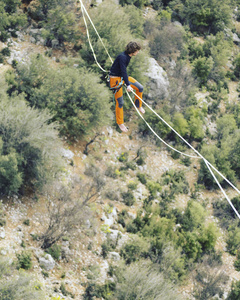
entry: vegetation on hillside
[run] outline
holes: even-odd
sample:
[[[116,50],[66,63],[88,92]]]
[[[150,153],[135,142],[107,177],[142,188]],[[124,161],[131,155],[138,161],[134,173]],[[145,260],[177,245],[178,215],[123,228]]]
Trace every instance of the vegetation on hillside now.
[[[191,160],[170,152],[173,158],[183,165],[182,169],[170,169],[156,180],[143,170],[135,175],[137,167],[146,165],[147,152],[140,148],[135,159],[131,160],[128,151],[118,157],[117,166],[103,163],[104,175],[96,167],[90,166],[79,180],[66,183],[67,171],[62,151],[64,138],[70,143],[77,140],[93,140],[100,135],[102,127],[115,124],[111,93],[106,84],[105,75],[96,65],[89,45],[79,4],[75,1],[39,0],[0,0],[0,41],[6,43],[0,54],[0,62],[4,64],[11,51],[9,37],[16,38],[19,32],[30,28],[39,30],[48,50],[44,54],[33,53],[26,64],[14,62],[0,82],[0,194],[9,196],[14,194],[41,193],[45,197],[48,221],[41,236],[35,237],[41,247],[57,259],[60,257],[58,244],[65,236],[77,230],[85,230],[86,216],[90,215],[90,202],[96,200],[100,194],[111,201],[122,200],[126,208],[118,213],[118,222],[124,232],[128,233],[130,238],[119,251],[122,263],[112,266],[110,271],[113,281],[100,284],[91,277],[86,285],[84,299],[102,298],[107,299],[181,299],[175,290],[192,278],[194,299],[222,299],[225,285],[228,280],[222,269],[222,253],[216,250],[216,243],[221,230],[209,217],[209,204],[224,233],[227,251],[234,256],[235,269],[240,271],[240,234],[239,223],[229,204],[217,199],[209,203],[199,196],[202,189],[215,190],[217,186],[204,161],[200,162],[195,188],[190,187],[186,174],[191,167]],[[128,72],[144,85],[146,95],[149,90],[146,73],[149,57],[153,57],[166,71],[170,83],[168,95],[164,98],[157,97],[151,104],[154,110],[200,151],[202,155],[231,181],[236,184],[240,178],[240,106],[236,99],[229,102],[230,84],[240,78],[240,53],[239,49],[240,27],[240,0],[121,0],[119,5],[107,0],[97,6],[94,0],[88,8],[104,44],[114,59],[130,40],[137,40],[145,47],[129,66]],[[34,287],[28,276],[19,269],[32,269],[31,254],[23,251],[12,266],[0,260],[0,300],[21,297],[28,300],[31,294],[37,299],[42,299],[43,293],[40,286]],[[177,136],[151,112],[147,109],[145,119],[163,139],[181,151],[187,150]],[[108,70],[112,64],[93,28],[89,26],[91,41],[101,66]],[[139,183],[145,187],[147,194],[134,219],[129,216],[128,210],[136,201],[134,193]],[[159,149],[163,146],[153,137],[147,125],[141,119],[136,125],[141,142],[154,141]],[[125,189],[105,190],[105,183],[124,180],[130,174],[134,174]],[[102,245],[102,257],[107,258],[110,252],[116,250],[117,244],[108,238]],[[240,295],[239,282],[233,282],[227,299],[238,299]],[[189,198],[185,208],[178,208],[177,201],[180,194]],[[144,16],[145,7],[155,9],[151,17]],[[239,196],[231,199],[236,208],[240,208]],[[51,57],[54,51],[61,54],[53,64]],[[3,215],[0,210],[0,226],[7,226]],[[61,285],[61,293],[71,294]],[[220,182],[226,187],[226,182],[217,175]],[[209,128],[210,123],[215,125],[215,131]],[[22,294],[15,295],[20,286]],[[131,107],[126,100],[126,109]],[[126,120],[131,114],[126,111]]]

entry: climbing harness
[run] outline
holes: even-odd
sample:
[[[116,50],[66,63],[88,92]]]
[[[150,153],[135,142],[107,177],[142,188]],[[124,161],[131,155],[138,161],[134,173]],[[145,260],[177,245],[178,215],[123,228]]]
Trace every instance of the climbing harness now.
[[[117,85],[113,87],[110,87],[110,76],[108,76],[107,82],[108,82],[110,90],[113,92],[113,103],[115,106],[115,95],[122,87],[124,83],[122,76],[121,78],[121,82],[120,80],[119,84],[117,80]]]
[[[139,115],[143,120],[156,137],[168,147],[174,151],[182,155],[192,158],[203,159],[203,160],[214,179],[225,197],[237,216],[240,220],[240,215],[234,206],[224,190],[213,172],[213,169],[220,176],[240,195],[240,191],[236,187],[208,161],[189,143],[185,139],[169,124],[160,116],[142,99],[133,91],[131,92],[139,99],[164,123],[187,145],[198,155],[196,156],[190,155],[182,152],[176,149],[163,140],[152,128],[144,118],[139,111],[127,90],[125,90],[131,102]],[[86,29],[87,33],[88,41],[93,54],[95,60],[100,69],[107,73],[101,66],[98,62],[93,48],[91,43],[87,25],[84,14],[85,12],[87,16],[103,46],[112,63],[113,61],[96,29],[86,9],[81,0],[78,1],[81,3],[81,8]],[[112,90],[116,93],[118,88],[119,90],[122,86],[122,79],[117,87],[109,88]],[[115,92],[114,88],[116,89]],[[126,83],[125,86],[126,88]]]

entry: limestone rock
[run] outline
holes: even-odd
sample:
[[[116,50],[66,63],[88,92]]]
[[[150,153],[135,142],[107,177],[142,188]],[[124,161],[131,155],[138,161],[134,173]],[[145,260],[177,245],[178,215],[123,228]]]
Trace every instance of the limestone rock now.
[[[45,256],[44,257],[40,257],[39,259],[39,263],[41,267],[48,271],[49,271],[55,267],[55,262],[51,255],[49,254],[45,254]]]
[[[5,229],[4,228],[0,228],[0,238],[3,239],[6,237]]]
[[[154,58],[149,58],[149,66],[148,70],[145,74],[149,79],[148,85],[150,88],[148,93],[147,94],[147,98],[151,100],[162,99],[168,96],[168,91],[169,83],[168,78],[166,73],[163,69],[157,62]]]

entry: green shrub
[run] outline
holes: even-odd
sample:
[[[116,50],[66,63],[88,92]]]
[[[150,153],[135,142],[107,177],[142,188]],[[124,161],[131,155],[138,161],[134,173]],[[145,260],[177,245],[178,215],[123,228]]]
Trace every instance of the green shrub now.
[[[236,260],[234,262],[234,266],[237,271],[240,271],[240,252],[238,249],[236,256]]]
[[[220,31],[224,31],[224,28],[231,25],[231,10],[230,1],[226,1],[222,0],[219,1],[215,0],[210,1],[206,0],[192,0],[194,1],[184,2],[184,6],[180,1],[179,5],[176,5],[176,1],[172,1],[168,4],[173,10],[174,15],[184,23],[189,25],[191,30],[195,32],[196,31],[200,33],[209,32],[214,34]]]
[[[128,152],[122,152],[120,156],[118,158],[119,161],[122,162],[126,162],[128,159],[128,154],[129,156]]]
[[[11,51],[10,50],[7,46],[5,49],[4,47],[1,51],[2,55],[6,56],[10,56]]]
[[[51,255],[54,259],[58,261],[60,259],[61,255],[61,246],[54,244],[54,245],[46,250],[47,253]]]
[[[186,166],[187,166],[187,167],[191,165],[191,159],[192,158],[185,156],[181,158],[181,162]]]
[[[122,195],[123,201],[127,206],[132,206],[135,202],[136,200],[131,190],[126,191],[128,192],[124,192],[120,195]]]
[[[19,169],[19,161],[18,163],[19,157],[15,151],[7,155],[2,155],[3,153],[3,143],[0,136],[0,191],[5,194],[11,193],[14,192],[18,192],[18,191],[21,186],[23,182],[23,177]]]
[[[49,181],[60,172],[63,165],[62,152],[61,154],[62,144],[58,136],[55,123],[49,124],[51,117],[46,111],[41,112],[27,106],[21,96],[12,99],[1,98],[0,103],[0,177],[0,192],[5,194],[19,191],[20,187],[27,182],[29,187],[33,186],[38,187],[42,186],[47,181]]]
[[[158,193],[160,193],[162,189],[162,185],[161,187],[160,183],[152,181],[148,181],[146,185],[150,193],[150,198],[153,199],[157,197]]]
[[[148,0],[120,0],[119,4],[123,6],[126,5],[133,5],[139,8],[141,8],[148,3]]]
[[[31,269],[32,265],[32,262],[31,253],[25,251],[25,252],[20,253],[22,254],[17,254],[18,263],[17,266],[19,270],[21,268],[26,270]]]
[[[87,287],[83,296],[83,299],[86,300],[91,300],[95,297],[100,298],[104,297],[104,299],[109,300],[111,300],[113,292],[114,292],[116,284],[113,282],[107,282],[106,284],[102,285],[100,285],[96,283],[89,283]]]
[[[238,300],[240,296],[240,281],[233,281],[231,285],[231,290],[229,294],[228,295],[227,300]]]
[[[189,133],[189,126],[187,121],[182,114],[178,112],[179,113],[175,113],[173,117],[173,126],[176,131],[182,136],[184,137],[185,136]],[[176,138],[177,140],[177,135]]]
[[[8,1],[1,0],[0,3],[0,12],[1,16],[0,31],[0,39],[2,42],[6,42],[10,35],[8,31],[8,29],[13,29],[18,30],[27,23],[27,18],[25,14],[19,9],[21,2],[20,0],[13,0],[15,1],[7,0]],[[11,32],[14,33],[14,31]]]
[[[189,200],[187,204],[187,208],[185,210],[182,222],[183,222],[182,225],[183,229],[187,231],[192,231],[197,228],[201,227],[204,222],[205,218],[206,218],[207,214],[203,206],[199,203],[193,200]]]
[[[135,237],[134,239],[127,242],[122,248],[120,252],[121,258],[122,256],[126,263],[126,264],[130,264],[133,262],[137,261],[141,258],[146,256],[147,251],[149,247],[149,244],[144,239],[139,237]]]
[[[184,232],[183,234],[183,238],[181,242],[181,245],[184,252],[188,258],[189,259],[193,259],[191,260],[196,261],[200,256],[202,252],[202,248],[201,245],[198,240],[198,236],[197,233],[193,232]]]
[[[168,126],[164,123],[154,114],[152,112],[146,111],[145,116],[145,120],[161,138],[164,139],[170,134],[171,130]],[[139,122],[139,131],[142,132],[143,135],[148,135],[151,131],[147,125],[146,124],[146,123],[141,120]],[[172,123],[170,119],[170,116],[166,114],[161,110],[162,111],[156,111],[168,124],[172,125]]]
[[[205,57],[199,57],[193,61],[193,72],[197,77],[199,80],[200,87],[206,84],[209,77],[211,71],[213,67],[213,62],[214,64],[212,57],[207,58]]]
[[[2,227],[6,225],[6,221],[5,217],[6,215],[3,210],[3,206],[1,202],[0,203],[0,226],[2,226]]]
[[[236,255],[238,250],[240,246],[240,228],[235,226],[231,226],[229,229],[226,242],[227,244],[227,249],[231,255]]]
[[[240,54],[238,54],[233,63],[234,67],[234,74],[238,79],[240,76]]]
[[[124,229],[126,226],[127,221],[129,218],[128,213],[126,209],[123,209],[118,215],[118,223],[122,225]]]
[[[133,181],[130,181],[127,186],[129,190],[133,190],[131,191],[136,190],[138,183]]]
[[[74,298],[74,296],[71,292],[67,291],[65,284],[62,282],[60,288],[61,293],[65,296],[71,296],[71,298]]]
[[[31,225],[30,224],[30,220],[28,219],[27,219],[23,221],[23,224],[27,226]]]
[[[208,252],[214,250],[215,245],[217,240],[218,235],[218,231],[215,224],[214,223],[210,223],[206,226],[202,226],[198,240],[201,245],[202,249],[204,252]]]
[[[184,38],[185,32],[184,28],[180,26],[176,26],[176,25],[170,22],[166,21],[166,18],[163,17],[162,20],[163,22],[158,25],[153,27],[152,29],[153,35],[149,43],[150,49],[150,54],[157,60],[161,60],[162,56],[165,55],[169,55],[172,53],[177,52],[182,50],[184,46]]]
[[[116,170],[114,166],[108,166],[105,172],[105,175],[109,177],[114,178],[114,179],[118,177],[117,172],[116,174]]]
[[[27,95],[27,99],[31,106],[43,109],[48,108],[52,114],[52,121],[57,121],[61,124],[60,130],[61,134],[70,135],[73,137],[78,137],[90,132],[93,129],[99,126],[108,124],[111,116],[109,98],[110,100],[110,92],[104,84],[100,82],[99,76],[83,68],[79,69],[71,67],[66,67],[56,70],[49,67],[47,59],[40,55],[34,55],[31,59],[28,65],[20,64],[17,67],[17,76],[13,80],[9,74],[10,78],[8,81],[12,82],[11,89],[19,92],[23,92]],[[95,82],[92,87],[91,82]]]
[[[163,174],[162,177],[162,184],[165,185],[170,185],[170,189],[172,192],[172,194],[185,193],[186,195],[189,191],[189,185],[187,180],[186,179],[184,171],[177,171],[173,169],[171,169]]]
[[[142,184],[146,184],[147,183],[147,179],[146,174],[142,173],[137,173],[137,177]]]

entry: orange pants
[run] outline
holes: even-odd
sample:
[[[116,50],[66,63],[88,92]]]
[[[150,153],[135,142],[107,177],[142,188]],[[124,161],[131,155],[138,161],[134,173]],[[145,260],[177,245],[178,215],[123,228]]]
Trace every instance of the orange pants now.
[[[123,91],[122,87],[115,93],[116,107],[115,105],[116,117],[116,121],[119,125],[124,123],[124,119],[123,104],[124,104],[123,97]],[[128,79],[132,88],[135,90],[137,95],[142,99],[143,86],[137,81],[132,77],[128,77]],[[110,75],[110,87],[112,88],[119,85],[118,84],[121,82],[121,77],[111,77]],[[138,108],[142,106],[142,102],[136,95],[135,97],[135,104]]]

